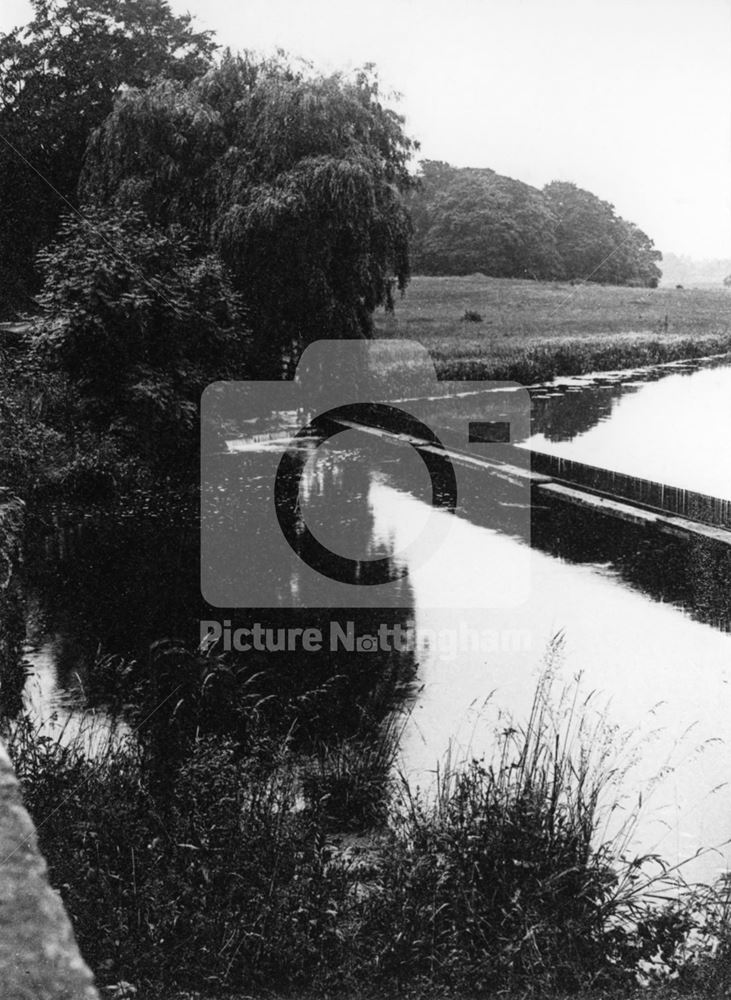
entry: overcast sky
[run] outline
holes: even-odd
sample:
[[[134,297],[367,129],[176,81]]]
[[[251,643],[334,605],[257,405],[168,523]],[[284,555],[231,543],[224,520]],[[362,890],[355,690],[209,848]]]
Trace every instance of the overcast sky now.
[[[366,0],[193,0],[171,0],[175,11],[193,13],[201,27],[214,28],[222,45],[270,52],[279,46],[328,70],[353,68],[369,61],[377,64],[384,85],[403,94],[400,104],[410,134],[421,141],[423,157],[463,166],[486,166],[539,187],[552,179],[570,180],[613,203],[620,214],[641,226],[662,250],[702,257],[731,256],[731,0]],[[29,19],[30,4],[25,0],[0,0],[0,31]]]

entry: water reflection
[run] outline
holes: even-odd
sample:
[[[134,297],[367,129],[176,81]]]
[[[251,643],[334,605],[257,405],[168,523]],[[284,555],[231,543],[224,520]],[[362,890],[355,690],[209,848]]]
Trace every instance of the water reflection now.
[[[695,537],[672,537],[656,529],[619,520],[591,510],[571,506],[545,496],[534,505],[532,512],[532,540],[534,548],[572,564],[601,566],[628,587],[657,602],[671,604],[696,620],[724,631],[731,630],[731,547]]]
[[[604,468],[726,499],[731,497],[731,450],[727,447],[731,425],[731,366],[701,367],[694,371],[688,368],[642,384],[630,379],[605,387],[589,384],[534,400],[533,434],[523,443],[527,447]]]
[[[353,733],[362,722],[365,713],[382,719],[402,696],[403,687],[413,680],[413,658],[387,649],[364,654],[346,649],[342,643],[332,650],[328,642],[333,613],[328,609],[211,608],[201,597],[199,567],[199,528],[194,518],[168,518],[165,513],[145,517],[113,518],[107,514],[83,519],[79,511],[41,512],[29,526],[25,579],[30,647],[26,657],[29,669],[24,693],[26,713],[47,721],[53,733],[66,725],[68,734],[74,734],[82,703],[92,706],[101,725],[110,700],[123,705],[124,695],[113,683],[115,668],[99,670],[100,658],[115,655],[135,663],[131,681],[150,670],[149,644],[165,637],[176,638],[192,649],[199,641],[201,620],[226,621],[231,632],[258,624],[264,629],[317,628],[325,639],[321,651],[283,650],[273,653],[254,650],[244,656],[251,673],[266,671],[266,693],[283,703],[315,689],[319,691],[306,731],[298,736],[314,740]],[[342,609],[337,616],[345,629],[350,621],[357,636],[404,623],[411,606],[407,595],[408,610],[371,608]],[[372,521],[360,534],[363,543],[376,550],[389,544],[372,536]],[[301,583],[296,573],[282,582],[288,600],[296,596]]]
[[[325,650],[318,656],[273,653],[262,659],[278,691],[299,693],[336,676],[343,678],[318,720],[317,737],[358,725],[359,706],[369,699],[385,713],[410,680],[408,703],[412,711],[402,745],[402,766],[416,781],[429,782],[436,762],[452,740],[464,754],[486,751],[500,711],[525,719],[545,648],[556,633],[565,633],[564,675],[584,672],[585,686],[607,693],[609,717],[623,730],[635,730],[640,760],[627,795],[633,796],[667,768],[667,777],[655,790],[637,845],[674,861],[731,834],[731,795],[722,787],[729,769],[727,705],[731,646],[728,548],[697,540],[678,540],[545,499],[532,510],[532,549],[523,541],[520,494],[507,483],[496,486],[477,472],[463,479],[458,516],[430,512],[429,478],[420,479],[418,457],[404,487],[404,465],[415,453],[398,447],[374,468],[359,440],[342,435],[323,447],[301,440],[301,500],[309,527],[323,543],[356,559],[388,558],[410,570],[400,582],[402,607],[384,613],[374,592],[363,609],[329,608],[319,582],[292,557],[286,572],[270,556],[281,535],[274,519],[253,537],[234,530],[213,554],[225,584],[235,579],[241,559],[277,589],[279,608],[210,608],[200,596],[198,524],[194,518],[43,515],[30,527],[26,569],[28,597],[35,604],[25,709],[44,722],[53,711],[73,727],[81,687],[100,704],[99,723],[105,726],[104,691],[93,692],[96,651],[143,658],[150,642],[167,635],[196,643],[200,618],[224,617],[236,626],[328,626],[331,619],[354,620],[359,634],[384,623],[408,625],[416,639],[410,656]],[[534,392],[534,432],[525,443],[625,471],[729,495],[731,460],[725,449],[731,394],[731,368],[699,368],[646,379],[616,376],[540,388]],[[272,417],[250,425],[233,446],[220,448],[208,498],[211,519],[240,524],[243,504],[259,505],[269,495],[283,430]],[[476,410],[476,393],[438,403],[445,427],[456,436]],[[448,541],[427,553],[412,550],[425,522],[444,520]],[[725,852],[698,865],[695,874],[711,875],[725,863]],[[302,427],[302,413],[286,416],[287,427]]]
[[[124,719],[113,715],[101,707],[88,708],[84,694],[82,679],[77,675],[73,684],[59,684],[59,661],[57,641],[50,640],[39,646],[28,644],[24,648],[24,661],[26,665],[26,680],[22,695],[23,714],[29,721],[35,738],[52,740],[73,748],[85,756],[95,757],[130,736],[130,729]]]
[[[373,572],[383,563],[389,582],[388,604],[411,607],[409,584],[401,579],[404,554],[392,547],[387,536],[375,531],[372,492],[383,479],[404,477],[415,495],[429,502],[411,527],[407,548],[431,547],[445,535],[430,512],[432,485],[423,463],[412,449],[379,440],[375,462],[372,449],[363,451],[363,434],[345,431],[330,443],[303,436],[289,447],[291,493],[276,507],[280,521],[285,516],[292,530],[286,539],[275,514],[274,486],[283,449],[264,444],[258,448],[250,438],[232,442],[228,452],[209,459],[209,474],[204,490],[202,529],[206,597],[214,606],[251,605],[254,601],[232,600],[232,596],[246,593],[250,580],[257,580],[255,597],[268,597],[261,604],[285,609],[295,607],[347,607],[354,601],[375,609],[387,602]],[[357,593],[349,592],[323,573],[337,570],[341,562],[347,563],[347,582],[340,574],[332,579],[357,586]],[[312,545],[324,548],[328,564],[320,574],[313,569]],[[421,540],[428,528],[428,541]]]
[[[641,756],[627,792],[635,800],[639,789],[647,790],[656,776],[669,768],[666,779],[656,788],[634,846],[639,850],[657,850],[672,861],[681,860],[702,847],[721,844],[730,835],[731,795],[728,789],[712,792],[727,779],[731,730],[727,709],[731,663],[731,636],[691,620],[672,606],[648,600],[643,593],[627,588],[611,565],[573,565],[536,550],[531,551],[531,586],[528,601],[518,609],[490,607],[490,593],[484,588],[489,572],[508,575],[517,543],[498,534],[483,533],[479,541],[469,532],[410,578],[414,591],[416,630],[468,637],[455,649],[421,646],[418,655],[420,689],[402,743],[403,766],[413,781],[428,785],[436,765],[451,744],[453,757],[488,754],[499,713],[508,710],[518,720],[526,719],[542,656],[555,634],[565,633],[563,673],[568,678],[583,671],[585,687],[606,693],[608,717],[625,732],[634,733]],[[484,589],[484,608],[433,609],[432,595],[442,586],[454,586],[456,562],[466,592]],[[723,853],[695,863],[694,875],[713,873],[727,855]],[[494,649],[478,645],[473,638],[487,628],[496,638]],[[406,524],[410,516],[408,501],[389,510],[398,513],[399,523]]]

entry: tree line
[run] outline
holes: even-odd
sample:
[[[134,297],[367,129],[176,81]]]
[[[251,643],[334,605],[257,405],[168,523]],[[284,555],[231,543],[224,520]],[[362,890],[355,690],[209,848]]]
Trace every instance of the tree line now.
[[[488,169],[451,167],[448,163],[427,160],[421,163],[419,188],[409,198],[414,228],[411,255],[413,273],[440,275],[463,275],[478,272],[497,277],[530,278],[538,280],[589,280],[605,284],[656,286],[662,273],[657,264],[662,256],[645,232],[616,214],[613,206],[572,183],[553,181],[541,190]]]
[[[174,15],[164,0],[34,0],[30,23],[0,37],[0,313],[35,315],[24,373],[44,389],[43,422],[29,418],[21,433],[23,406],[0,411],[1,433],[24,436],[13,453],[19,456],[30,439],[44,452],[43,425],[74,454],[118,468],[126,461],[192,465],[197,441],[197,409],[202,389],[216,379],[281,376],[283,359],[317,338],[369,337],[376,307],[392,308],[394,292],[406,288],[412,266],[422,273],[459,274],[480,271],[493,275],[655,284],[659,255],[644,232],[614,215],[613,207],[571,184],[551,183],[542,192],[487,170],[460,170],[431,160],[412,172],[418,146],[384,96],[371,66],[349,75],[321,73],[305,62],[220,51],[212,33],[195,29],[189,16]]]
[[[262,58],[220,51],[211,34],[195,30],[189,17],[174,15],[164,0],[34,0],[32,22],[0,38],[0,297],[6,317],[29,312],[36,315],[30,340],[35,368],[60,384],[54,402],[44,406],[45,419],[90,455],[111,450],[113,460],[194,455],[197,438],[197,407],[203,387],[218,379],[280,375],[282,354],[318,338],[369,336],[375,307],[391,304],[393,289],[406,287],[410,222],[404,197],[415,182],[408,166],[416,145],[405,133],[402,118],[383,100],[374,70],[326,75],[287,57]]]

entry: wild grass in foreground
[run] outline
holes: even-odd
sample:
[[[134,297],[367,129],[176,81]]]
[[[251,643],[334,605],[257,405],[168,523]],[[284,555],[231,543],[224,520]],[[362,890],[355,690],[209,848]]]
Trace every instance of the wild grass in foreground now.
[[[493,759],[441,771],[436,795],[427,796],[407,786],[389,803],[381,778],[392,747],[335,746],[308,758],[285,737],[274,737],[252,717],[246,745],[221,734],[193,737],[171,763],[163,782],[149,758],[150,745],[130,738],[110,743],[91,761],[80,746],[37,735],[30,723],[15,726],[9,745],[55,886],[61,890],[81,947],[102,983],[130,982],[144,991],[199,990],[209,996],[268,990],[325,996],[359,996],[366,981],[375,995],[458,996],[563,992],[599,988],[620,994],[634,987],[642,961],[674,973],[700,902],[653,904],[642,892],[652,881],[642,860],[622,854],[623,839],[596,843],[602,805],[615,776],[600,730],[590,722],[587,702],[552,698],[550,676],[539,683],[528,724],[507,726],[497,734]],[[730,941],[727,913],[709,889],[704,912],[714,910],[715,941]],[[366,823],[371,827],[360,855],[332,831]],[[728,983],[728,962],[716,965],[722,983]]]
[[[415,277],[402,299],[397,302],[395,316],[379,316],[376,324],[378,336],[417,339],[429,349],[442,379],[511,379],[525,384],[593,371],[634,367],[731,351],[731,292],[727,289],[647,289],[492,278],[478,275],[457,278]],[[464,322],[467,315],[480,315],[481,322]]]

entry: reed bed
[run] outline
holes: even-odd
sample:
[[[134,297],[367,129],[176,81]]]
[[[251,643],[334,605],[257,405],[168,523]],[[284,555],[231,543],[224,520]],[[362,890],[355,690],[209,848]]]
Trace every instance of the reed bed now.
[[[252,714],[245,744],[226,734],[197,734],[176,750],[163,777],[149,757],[162,746],[142,731],[97,745],[91,758],[86,744],[39,734],[30,720],[14,725],[7,740],[50,870],[73,920],[81,948],[103,984],[133,983],[141,991],[167,990],[312,992],[331,996],[360,995],[364,980],[382,995],[411,990],[413,995],[560,994],[600,988],[620,996],[651,968],[673,976],[688,961],[690,933],[727,941],[728,908],[718,908],[719,895],[679,903],[678,878],[656,858],[634,857],[629,849],[635,813],[622,799],[623,768],[614,757],[616,734],[575,682],[557,691],[555,667],[549,665],[539,680],[528,719],[506,722],[496,732],[491,759],[442,763],[431,792],[399,780],[394,764],[399,722],[359,731],[307,751]],[[624,821],[608,823],[615,811]]]

